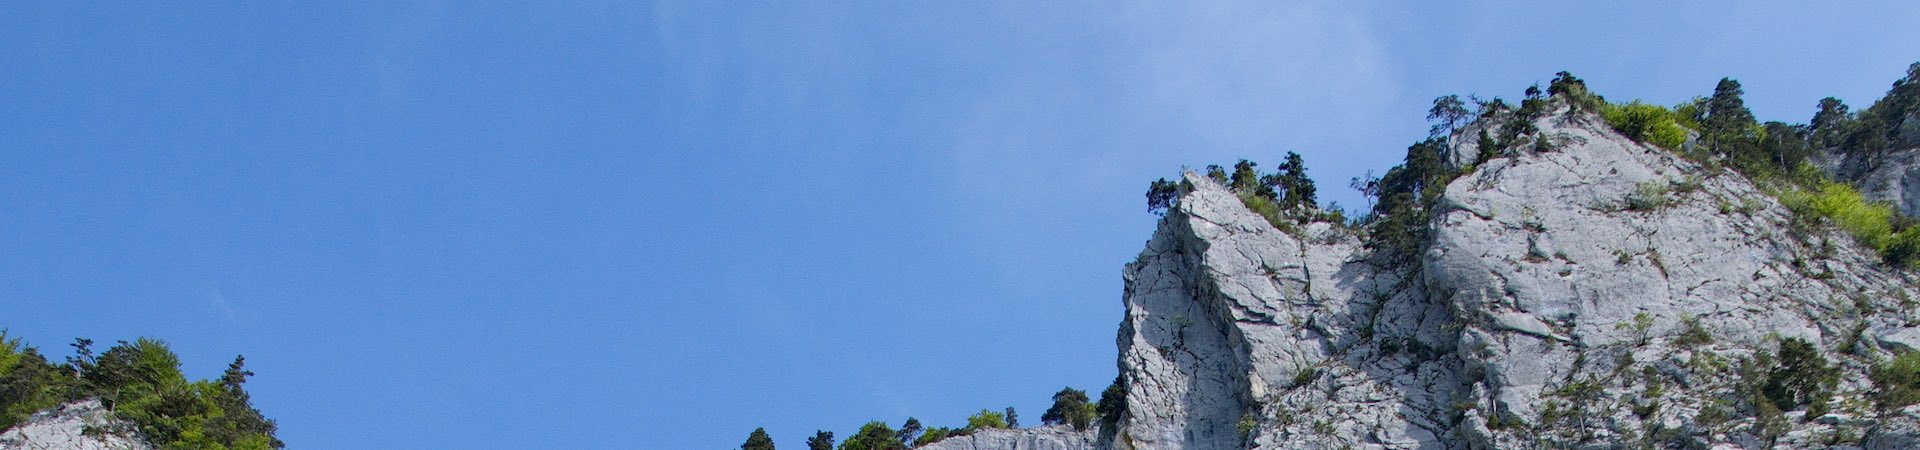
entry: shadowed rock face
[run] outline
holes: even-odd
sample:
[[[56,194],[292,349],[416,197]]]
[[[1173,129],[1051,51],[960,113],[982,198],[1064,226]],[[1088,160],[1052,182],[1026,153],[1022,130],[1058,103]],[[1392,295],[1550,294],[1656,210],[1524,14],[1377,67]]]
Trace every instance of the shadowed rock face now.
[[[1852,185],[1865,197],[1871,200],[1886,202],[1895,206],[1906,216],[1920,217],[1920,147],[1890,152],[1883,156],[1870,158],[1860,157],[1850,158],[1832,151],[1818,156],[1816,162],[1829,176]],[[1920,129],[1920,119],[1907,122]]]
[[[130,430],[131,425],[110,419],[109,413],[98,400],[89,399],[64,405],[35,414],[26,421],[0,435],[0,450],[148,450],[152,448],[139,439],[128,436],[125,432],[114,432],[110,430]],[[89,430],[102,430],[108,432],[93,432]]]

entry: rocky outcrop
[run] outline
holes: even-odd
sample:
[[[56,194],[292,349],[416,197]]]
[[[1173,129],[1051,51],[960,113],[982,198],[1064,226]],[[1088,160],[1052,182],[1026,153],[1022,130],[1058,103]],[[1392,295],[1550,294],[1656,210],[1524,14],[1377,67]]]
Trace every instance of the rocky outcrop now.
[[[90,399],[64,405],[35,414],[26,421],[0,434],[0,450],[147,450],[152,448],[145,443],[131,436],[130,425],[110,419],[108,410],[97,400]]]
[[[1448,427],[1432,418],[1432,392],[1451,392],[1455,384],[1454,365],[1423,358],[1381,355],[1372,343],[1386,341],[1431,348],[1451,346],[1440,329],[1449,313],[1426,302],[1403,275],[1355,257],[1361,249],[1357,240],[1325,223],[1306,227],[1299,237],[1280,231],[1244,207],[1233,193],[1203,177],[1188,176],[1192,189],[1166,218],[1140,258],[1125,269],[1127,313],[1120,332],[1120,360],[1129,408],[1104,442],[1116,449],[1295,447],[1308,442],[1333,447],[1370,441],[1405,446],[1436,445]]]
[[[1205,177],[1187,176],[1190,185],[1125,275],[1125,311],[1118,342],[1128,410],[1098,438],[1101,449],[1670,447],[1693,448],[1846,447],[1895,448],[1916,438],[1901,413],[1882,419],[1866,400],[1866,368],[1888,348],[1920,345],[1913,276],[1883,267],[1877,255],[1830,228],[1795,222],[1788,211],[1736,172],[1707,168],[1620,136],[1595,117],[1557,103],[1528,138],[1545,145],[1515,145],[1487,161],[1452,160],[1474,170],[1453,180],[1431,210],[1430,238],[1413,262],[1382,259],[1337,226],[1316,223],[1283,233],[1244,207],[1234,193]],[[1811,343],[1838,374],[1835,386],[1817,393],[1826,409],[1809,418],[1806,405],[1791,405],[1784,414],[1754,410],[1752,383],[1773,369],[1766,361],[1789,339]]]
[[[917,448],[919,450],[1090,450],[1095,448],[1095,438],[1098,430],[1075,431],[1063,424],[1044,427],[1012,430],[1008,429],[989,429],[979,430],[969,435],[952,437]]]

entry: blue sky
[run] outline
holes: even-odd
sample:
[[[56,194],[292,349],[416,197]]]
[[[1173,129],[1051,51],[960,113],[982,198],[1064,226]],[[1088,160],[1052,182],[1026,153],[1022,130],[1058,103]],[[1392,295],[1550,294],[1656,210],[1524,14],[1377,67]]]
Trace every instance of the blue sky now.
[[[1515,97],[1528,85],[1569,69],[1607,97],[1670,104],[1709,92],[1720,76],[1740,78],[1760,119],[1805,122],[1825,95],[1864,108],[1920,57],[1920,3],[1875,1],[1803,7],[1799,2],[1612,2],[1334,3],[882,2],[826,4],[735,2],[411,2],[100,4],[6,2],[0,14],[0,325],[57,355],[74,336],[105,342],[149,335],[171,341],[191,376],[214,377],[236,353],[248,356],[255,400],[293,448],[729,448],[762,425],[787,449],[823,428],[843,437],[868,419],[958,425],[974,410],[1015,406],[1033,424],[1061,385],[1097,391],[1113,378],[1122,266],[1135,256],[1155,225],[1141,197],[1147,180],[1242,157],[1273,164],[1288,150],[1302,153],[1326,200],[1358,205],[1345,180],[1391,166],[1425,131],[1424,112],[1434,96],[1451,93]]]

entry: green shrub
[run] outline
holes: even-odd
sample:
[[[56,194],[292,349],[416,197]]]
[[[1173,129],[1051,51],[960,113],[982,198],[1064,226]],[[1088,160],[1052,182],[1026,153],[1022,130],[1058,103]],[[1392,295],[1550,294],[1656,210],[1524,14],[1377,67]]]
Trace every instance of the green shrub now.
[[[1000,429],[1009,428],[1003,413],[992,411],[988,409],[983,409],[968,418],[968,424],[967,428],[974,430],[993,428]]]
[[[1766,381],[1761,387],[1761,394],[1781,411],[1790,411],[1802,406],[1815,406],[1825,410],[1826,400],[1838,378],[1838,369],[1829,365],[1817,347],[1806,341],[1795,338],[1781,341],[1776,357],[1777,365],[1767,372]]]
[[[1781,203],[1802,217],[1813,217],[1829,219],[1858,240],[1887,256],[1895,241],[1893,222],[1898,215],[1890,205],[1868,201],[1850,186],[1841,183],[1821,182],[1816,190],[1791,190],[1780,195]],[[1911,246],[1920,243],[1920,237],[1911,233],[1901,233],[1907,235],[1900,238],[1906,240],[1897,251],[1908,255],[1902,258],[1910,259]]]
[[[1873,397],[1877,406],[1884,410],[1893,410],[1920,403],[1920,352],[1905,351],[1898,354],[1893,360],[1877,365],[1870,370],[1869,377],[1874,386]]]
[[[178,357],[160,340],[141,338],[132,343],[123,341],[95,358],[88,349],[89,340],[76,341],[77,355],[61,365],[49,364],[36,350],[0,333],[0,363],[9,363],[0,368],[0,409],[6,414],[0,418],[0,428],[13,426],[30,414],[69,401],[96,397],[112,409],[115,417],[130,422],[147,441],[162,449],[266,450],[285,446],[274,436],[277,426],[253,408],[243,385],[249,373],[238,358],[219,381],[189,381],[180,373]]]
[[[1651,180],[1637,184],[1635,191],[1626,197],[1627,209],[1637,211],[1655,211],[1669,206],[1673,201],[1667,196],[1671,189],[1670,183],[1664,180]]]
[[[1048,410],[1043,413],[1042,419],[1043,423],[1051,425],[1065,423],[1077,430],[1086,430],[1097,416],[1096,406],[1090,402],[1086,392],[1067,386],[1053,396],[1053,403]]]
[[[1687,138],[1687,131],[1676,122],[1673,112],[1661,106],[1642,103],[1637,100],[1626,104],[1607,104],[1602,109],[1602,116],[1612,128],[1635,141],[1650,143],[1669,150],[1678,150]]]

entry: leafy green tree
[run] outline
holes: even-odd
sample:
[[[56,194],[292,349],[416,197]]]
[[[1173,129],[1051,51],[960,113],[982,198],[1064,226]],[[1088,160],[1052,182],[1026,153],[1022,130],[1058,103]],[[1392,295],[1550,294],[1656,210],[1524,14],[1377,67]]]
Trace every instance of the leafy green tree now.
[[[775,445],[763,428],[756,428],[741,447],[741,450],[775,450]]]
[[[809,450],[834,450],[834,445],[835,441],[832,432],[820,430],[816,432],[816,435],[807,439],[806,443]]]
[[[1565,98],[1574,109],[1588,111],[1598,111],[1605,105],[1605,101],[1599,96],[1591,93],[1582,79],[1573,76],[1569,71],[1560,71],[1550,83],[1547,92],[1551,95]]]
[[[902,427],[897,433],[898,439],[904,444],[910,444],[914,442],[919,435],[924,429],[923,424],[915,418],[909,417]]]
[[[913,442],[912,446],[917,447],[927,445],[944,439],[951,436],[955,435],[956,430],[945,427],[934,427],[928,429]]]
[[[1080,390],[1067,387],[1053,395],[1053,404],[1042,416],[1043,423],[1051,425],[1065,423],[1077,430],[1084,430],[1088,428],[1096,414],[1094,405],[1090,404],[1087,394]]]
[[[1469,122],[1471,117],[1471,112],[1467,110],[1465,103],[1456,95],[1445,95],[1435,99],[1427,117],[1433,124],[1430,130],[1430,137],[1444,137],[1448,136]]]
[[[996,429],[1003,429],[1008,427],[1005,417],[1002,413],[992,411],[988,409],[983,409],[968,418],[967,430],[977,430],[993,428]]]
[[[1206,167],[1206,176],[1215,180],[1223,185],[1231,186],[1229,178],[1225,169],[1218,165],[1210,165]]]
[[[0,330],[0,431],[9,428],[23,421],[34,413],[56,405],[66,400],[73,378],[73,373],[50,362],[35,348],[27,345],[19,338],[8,336],[4,330]]]
[[[1228,186],[1236,192],[1257,195],[1268,198],[1273,198],[1275,194],[1259,182],[1260,176],[1255,168],[1256,164],[1245,159],[1240,159],[1235,165]]]
[[[840,444],[839,450],[904,450],[905,446],[898,439],[898,434],[885,423],[880,421],[872,421],[862,426],[858,432]]]

